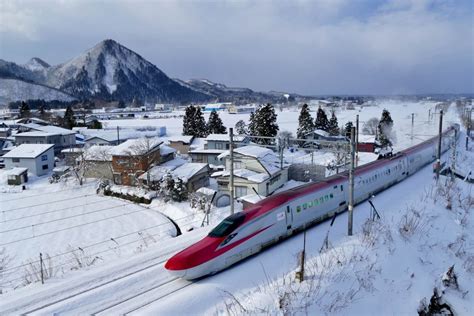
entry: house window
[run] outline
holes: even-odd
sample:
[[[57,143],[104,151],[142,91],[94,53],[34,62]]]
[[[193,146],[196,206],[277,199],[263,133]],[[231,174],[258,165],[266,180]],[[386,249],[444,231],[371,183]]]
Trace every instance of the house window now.
[[[243,166],[242,162],[238,161],[234,161],[234,169],[242,169],[243,167]]]
[[[215,144],[216,148],[217,149],[224,149],[224,147],[222,143],[217,143]]]
[[[47,165],[43,165],[42,168],[43,170],[47,170],[48,169],[48,165],[46,164]]]
[[[247,195],[247,187],[243,186],[235,186],[235,191],[236,197],[241,197]]]
[[[47,157],[48,159],[47,155],[42,155],[41,157],[41,161],[47,161]]]
[[[12,158],[12,162],[15,163],[21,162],[20,161],[20,159],[18,158]]]
[[[230,149],[230,144],[227,144],[225,145],[226,149]]]
[[[120,173],[117,173],[113,174],[114,183],[116,184],[120,184],[118,185],[122,184],[121,178],[121,174]]]

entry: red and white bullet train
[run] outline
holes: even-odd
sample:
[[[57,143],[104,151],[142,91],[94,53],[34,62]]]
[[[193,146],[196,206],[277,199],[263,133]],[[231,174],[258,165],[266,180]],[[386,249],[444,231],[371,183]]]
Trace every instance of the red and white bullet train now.
[[[273,195],[260,201],[251,207],[241,212],[236,213],[226,218],[209,233],[206,237],[175,255],[166,262],[165,267],[169,272],[179,277],[190,280],[213,274],[228,267],[245,258],[259,252],[263,249],[282,240],[307,227],[329,218],[347,209],[348,193],[348,172],[330,177],[322,182],[308,184]],[[355,191],[354,196],[355,203],[360,203],[375,194],[403,180],[423,167],[435,160],[438,138],[434,137],[426,141],[403,151],[389,158],[384,158],[356,168],[354,180]],[[453,125],[443,133],[442,144],[442,152],[446,151],[454,137],[458,135],[459,125]]]

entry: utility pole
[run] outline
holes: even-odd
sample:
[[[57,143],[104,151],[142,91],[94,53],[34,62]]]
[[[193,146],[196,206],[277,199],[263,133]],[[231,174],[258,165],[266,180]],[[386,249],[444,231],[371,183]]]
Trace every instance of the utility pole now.
[[[429,109],[428,121],[430,122],[431,120],[431,109]]]
[[[41,283],[44,284],[44,279],[43,266],[43,262],[42,253],[40,253],[40,267],[41,279]]]
[[[414,113],[412,113],[411,116],[411,141],[413,144],[414,130]]]
[[[120,144],[119,130],[119,126],[117,126],[117,145]]]
[[[439,178],[441,166],[440,159],[441,153],[442,135],[442,126],[443,114],[443,110],[440,110],[439,125],[438,145],[437,152],[436,172],[436,180],[440,179]]]
[[[233,128],[229,128],[230,146],[229,145],[230,157],[230,180],[229,184],[230,188],[229,187],[230,193],[230,208],[231,214],[234,214],[234,166],[233,147],[234,147],[233,140]]]
[[[354,179],[355,157],[355,127],[352,127],[351,130],[350,148],[351,152],[351,161],[349,173],[349,193],[348,216],[348,235],[352,237],[353,223],[353,219],[354,197]]]
[[[466,111],[466,117],[467,127],[466,131],[467,131],[466,135],[465,146],[466,151],[468,151],[469,141],[470,134],[471,128],[471,116],[472,110],[468,110],[470,111]]]
[[[356,115],[356,158],[355,163],[357,167],[358,163],[358,155],[359,149],[358,151],[359,139],[359,115]]]
[[[455,132],[454,138],[451,145],[452,147],[451,168],[451,180],[454,181],[455,175],[454,176],[456,161],[456,149],[457,141],[456,143],[457,137],[457,130],[454,130]]]

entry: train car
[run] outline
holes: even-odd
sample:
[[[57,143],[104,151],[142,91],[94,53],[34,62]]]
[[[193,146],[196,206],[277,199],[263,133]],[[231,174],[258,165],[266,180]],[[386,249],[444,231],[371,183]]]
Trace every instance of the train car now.
[[[175,255],[166,262],[165,267],[169,272],[179,277],[190,280],[218,272],[306,228],[329,218],[347,209],[348,204],[348,171],[328,178],[323,182],[311,183],[273,195],[260,201],[250,208],[227,217],[209,233],[206,237]],[[389,158],[384,158],[356,168],[354,175],[354,200],[356,204],[361,202],[395,184],[403,180],[434,160],[436,155],[438,137],[434,137],[426,141],[405,150]],[[441,148],[443,153],[448,149],[453,137],[457,137],[460,125],[453,125],[443,133]]]

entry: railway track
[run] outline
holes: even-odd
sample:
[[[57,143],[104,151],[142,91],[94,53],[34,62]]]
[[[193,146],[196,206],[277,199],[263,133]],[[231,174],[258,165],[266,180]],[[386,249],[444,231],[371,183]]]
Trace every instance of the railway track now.
[[[67,296],[58,298],[52,301],[20,313],[23,315],[27,315],[32,314],[63,303],[95,290],[125,279],[129,277],[134,276],[142,272],[150,269],[160,265],[166,261],[166,256],[173,252],[169,253],[147,261],[152,261],[158,258],[162,259],[158,261],[141,268],[100,283],[82,290],[76,292]],[[9,314],[12,312],[19,312],[17,311],[10,311],[2,311],[2,313]]]
[[[91,315],[111,314],[118,315],[116,314],[127,315],[143,308],[172,294],[186,287],[190,286],[194,282],[187,281],[177,278],[173,278],[169,280],[135,294],[126,298],[120,300],[106,307],[92,313]]]

